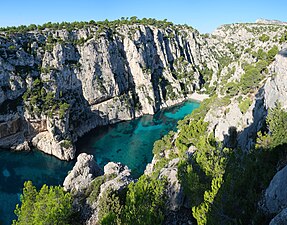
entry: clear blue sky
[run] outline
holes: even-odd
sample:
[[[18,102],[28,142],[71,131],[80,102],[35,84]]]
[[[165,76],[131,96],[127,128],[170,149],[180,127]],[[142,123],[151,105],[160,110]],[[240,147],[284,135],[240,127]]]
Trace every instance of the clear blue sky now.
[[[171,22],[190,25],[197,29],[202,33],[211,32],[220,25],[228,23],[241,22],[253,22],[258,18],[266,18],[287,21],[287,0],[192,0],[94,0],[81,0],[77,1],[73,0],[15,0],[7,1],[2,0],[0,5],[1,9],[0,18],[0,27],[33,24],[42,24],[46,22],[78,21],[101,20],[107,19],[112,20],[127,17],[136,16],[140,18],[147,17],[145,18],[167,19]]]

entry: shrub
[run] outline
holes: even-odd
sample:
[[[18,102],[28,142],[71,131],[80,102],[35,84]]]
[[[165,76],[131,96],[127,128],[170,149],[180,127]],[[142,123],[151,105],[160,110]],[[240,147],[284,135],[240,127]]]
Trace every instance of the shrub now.
[[[101,225],[116,225],[121,224],[121,213],[123,208],[121,204],[119,196],[114,191],[110,189],[106,190],[108,191],[105,191],[99,200],[99,208],[98,217]]]
[[[69,140],[63,140],[60,144],[60,146],[67,149],[73,146],[72,142]]]
[[[286,133],[287,127],[287,112],[283,109],[282,109],[280,104],[278,102],[275,107],[273,109],[269,110],[268,115],[266,121],[270,134],[272,143],[270,147],[274,147],[287,143],[287,137]]]
[[[25,181],[24,186],[23,193],[20,198],[21,202],[21,206],[17,205],[15,210],[15,214],[17,215],[18,219],[13,221],[13,225],[39,224],[70,224],[70,221],[72,213],[72,198],[70,194],[65,192],[62,187],[58,186],[51,186],[43,185],[39,192],[36,189],[33,185],[31,181]]]
[[[231,97],[232,97],[238,94],[239,91],[238,84],[234,82],[230,82],[226,84],[224,88],[225,88],[225,93]]]
[[[277,46],[273,46],[267,53],[267,59],[269,63],[273,62],[275,58],[276,55],[278,54],[279,50]]]
[[[63,119],[65,115],[67,110],[69,109],[70,105],[68,103],[64,102],[65,103],[60,104],[59,109],[59,115],[60,119]]]
[[[148,225],[152,224],[157,225],[162,224],[164,217],[164,199],[165,182],[161,180],[157,179],[153,179],[147,176],[142,175],[136,183],[129,184],[126,199],[126,204],[124,210],[124,224],[143,225]]]
[[[264,34],[263,35],[259,37],[259,40],[263,42],[266,42],[270,39],[268,35]]]
[[[100,186],[106,181],[106,177],[104,176],[99,176],[94,179],[89,187],[86,192],[85,195],[89,197],[87,199],[90,204],[91,204],[96,201],[98,196],[100,192]]]
[[[280,45],[281,44],[287,41],[287,32],[286,32],[284,33],[283,33],[279,41]]]
[[[246,98],[246,99],[240,102],[239,104],[239,108],[242,114],[245,114],[251,105],[252,104],[252,100],[250,98]]]
[[[259,84],[263,77],[260,73],[260,71],[258,68],[248,65],[250,66],[248,66],[244,68],[245,72],[242,76],[240,82],[241,92],[242,90],[243,94],[247,94],[248,93],[254,89],[258,88]]]

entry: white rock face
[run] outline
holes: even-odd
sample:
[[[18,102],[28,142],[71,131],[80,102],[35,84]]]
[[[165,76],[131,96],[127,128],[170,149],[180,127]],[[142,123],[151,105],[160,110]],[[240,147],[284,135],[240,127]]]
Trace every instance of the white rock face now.
[[[109,189],[115,191],[120,191],[130,183],[133,179],[130,177],[131,173],[130,169],[126,166],[120,163],[109,162],[108,164],[104,166],[104,175],[106,176],[113,175],[116,177],[108,181],[101,185],[101,189],[100,187],[101,193],[99,194],[99,198],[101,196],[103,192],[107,191]]]
[[[99,202],[103,195],[111,191],[116,193],[120,193],[122,190],[128,186],[128,184],[134,181],[130,176],[130,171],[127,166],[122,165],[124,164],[119,163],[109,162],[104,168],[104,176],[107,177],[113,177],[111,178],[110,178],[100,186],[100,192],[95,202],[91,203],[90,207],[92,210],[92,214],[85,223],[87,225],[93,225],[98,223]]]
[[[258,93],[257,96],[250,96],[252,103],[248,110],[244,113],[240,112],[239,103],[236,101],[231,102],[231,104],[223,107],[213,108],[209,111],[205,117],[205,121],[209,122],[209,128],[210,132],[214,132],[215,137],[220,141],[223,141],[226,146],[230,147],[234,147],[238,145],[244,150],[250,149],[253,143],[252,135],[256,134],[261,127],[264,119],[266,115],[266,111],[263,104],[263,98],[262,94]]]
[[[66,140],[63,140],[59,142],[54,140],[54,139],[47,130],[46,132],[42,132],[36,135],[32,140],[33,145],[42,151],[48,154],[53,155],[60,159],[65,160],[70,160],[74,158],[75,156],[75,146],[71,145],[66,146],[65,141]]]
[[[243,67],[244,63],[255,63],[256,59],[250,54],[251,50],[256,52],[261,48],[266,52],[275,44],[281,49],[284,45],[275,40],[285,32],[284,27],[261,24],[236,24],[220,26],[213,34],[206,36],[201,35],[194,29],[184,26],[160,28],[154,26],[133,24],[135,25],[121,25],[113,30],[105,30],[98,32],[98,27],[90,25],[82,29],[66,30],[45,29],[40,33],[36,31],[10,36],[4,33],[0,38],[0,103],[6,110],[2,113],[8,116],[17,113],[23,123],[22,128],[0,139],[0,146],[5,146],[14,149],[25,141],[29,142],[37,135],[42,132],[49,135],[46,139],[41,136],[34,139],[33,144],[45,152],[53,154],[62,159],[70,159],[75,156],[73,148],[63,150],[59,146],[60,142],[66,140],[74,142],[81,136],[95,127],[133,118],[146,114],[153,114],[162,108],[181,102],[204,85],[206,89],[219,86],[225,78],[227,82],[238,81],[244,72]],[[216,110],[217,116],[208,115],[207,121],[216,122],[216,137],[222,140],[227,133],[230,126],[239,125],[238,131],[244,131],[247,126],[255,120],[251,117],[252,110],[258,108],[255,103],[249,109],[246,115],[240,115],[238,108],[230,109],[226,116],[221,109]],[[286,61],[283,56],[277,56],[272,70],[279,76],[266,82],[266,107],[272,106],[275,100],[286,102],[285,94],[284,74],[286,74]],[[270,39],[266,42],[258,40],[261,34],[258,30],[268,31]],[[24,95],[25,101],[21,100],[23,94],[34,90],[40,80],[38,95],[34,93],[30,96]],[[219,71],[219,64],[227,58],[232,63]],[[249,137],[247,143],[243,143],[246,132],[237,140],[244,145],[249,145]],[[15,142],[16,135],[23,137]],[[255,123],[254,133],[259,125]],[[50,150],[53,146],[58,150]],[[280,91],[275,93],[277,86]],[[44,125],[39,128],[38,123]],[[50,99],[44,95],[49,94]],[[48,101],[50,105],[44,105]]]
[[[26,135],[20,143],[8,142],[5,136],[5,146],[15,148],[24,141],[30,141],[41,150],[64,160],[71,159],[75,156],[73,148],[62,149],[59,143],[65,140],[75,141],[85,133],[97,126],[135,118],[144,114],[153,114],[162,108],[181,102],[197,89],[201,88],[204,79],[209,79],[200,75],[201,71],[207,67],[212,71],[214,80],[218,67],[217,61],[203,39],[196,30],[182,26],[179,32],[171,28],[162,29],[153,26],[135,25],[123,25],[115,28],[114,33],[107,29],[98,34],[97,27],[91,26],[73,31],[45,29],[40,33],[33,31],[26,34],[17,34],[10,38],[1,37],[0,74],[0,105],[8,101],[16,102],[26,92],[33,91],[35,83],[40,85],[41,96],[25,96],[24,107],[12,110],[19,114],[24,125],[21,132]],[[25,50],[24,46],[26,42],[31,43],[31,49]],[[39,129],[37,125],[41,121],[46,124]],[[64,103],[69,106],[61,111],[61,107]],[[45,93],[51,94],[50,99],[46,99]],[[50,106],[45,106],[45,101],[50,101]],[[11,140],[17,131],[11,135]],[[55,100],[51,104],[51,97]],[[10,116],[10,111],[5,113]],[[2,141],[0,137],[0,147]]]
[[[268,187],[265,192],[263,199],[264,205],[268,213],[278,213],[283,209],[287,207],[287,188],[286,190],[287,182],[287,166],[286,166],[278,172],[276,174],[271,181]]]
[[[281,105],[283,108],[287,109],[287,57],[283,55],[279,54],[275,57],[275,61],[273,64],[271,73],[273,74],[273,77],[268,78],[264,87],[265,93],[265,103],[267,110],[268,108],[272,108],[274,107],[276,102],[278,101]]]
[[[73,168],[67,176],[64,181],[63,186],[66,191],[70,191],[70,192],[78,194],[83,192],[90,184],[93,179],[97,176],[101,175],[101,170],[97,164],[96,163],[92,155],[89,155],[85,153],[81,153],[77,158],[77,162]]]
[[[166,168],[163,168],[160,172],[159,179],[166,178],[168,183],[166,189],[166,193],[168,197],[167,204],[167,209],[172,211],[176,211],[180,209],[183,205],[185,196],[183,192],[183,189],[178,179],[178,167],[177,167],[180,160],[179,158],[174,158],[176,159],[171,160]]]

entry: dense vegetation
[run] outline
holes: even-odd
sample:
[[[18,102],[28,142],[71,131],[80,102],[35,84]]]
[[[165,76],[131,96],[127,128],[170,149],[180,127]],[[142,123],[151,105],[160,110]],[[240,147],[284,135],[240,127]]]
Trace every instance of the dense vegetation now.
[[[4,32],[8,34],[17,33],[23,33],[36,30],[41,31],[47,29],[52,29],[56,30],[61,29],[65,29],[70,32],[76,29],[82,29],[92,27],[98,27],[98,29],[111,28],[116,28],[117,26],[126,25],[133,25],[137,24],[144,25],[150,25],[155,26],[161,28],[165,28],[174,26],[173,22],[168,22],[167,19],[162,20],[158,20],[153,18],[144,18],[140,19],[135,16],[131,16],[133,17],[122,17],[121,19],[110,21],[106,19],[107,20],[101,21],[97,21],[91,20],[88,22],[80,21],[82,22],[68,22],[56,23],[48,22],[41,25],[32,24],[27,26],[25,25],[8,27],[4,27],[0,28],[0,32]],[[183,25],[186,26],[187,28],[187,25]]]
[[[67,224],[71,224],[72,210],[72,198],[70,193],[65,193],[62,187],[58,186],[54,187],[53,186],[49,187],[44,184],[39,193],[33,185],[31,181],[24,182],[23,194],[21,196],[21,206],[17,205],[16,208],[15,213],[19,219],[13,221],[13,225],[25,225],[29,224],[33,225],[44,224],[42,225],[55,224],[63,225]]]
[[[250,64],[242,64],[244,72],[239,81],[234,81],[226,82],[235,72],[235,66],[222,78],[221,85],[220,90],[221,88],[221,94],[231,97],[237,96],[241,91],[241,94],[245,95],[249,93],[256,92],[261,85],[262,87],[262,82],[266,77],[268,73],[267,67],[275,60],[275,55],[279,52],[278,47],[275,45],[266,52],[261,48],[256,52],[252,52],[252,56],[257,59],[256,63]]]
[[[165,182],[160,180],[155,179],[145,176],[141,176],[136,183],[132,183],[128,186],[127,190],[120,193],[110,190],[104,193],[104,194],[99,200],[99,223],[103,225],[114,224],[123,224],[130,225],[128,224],[139,225],[162,224],[164,217],[164,201],[165,203],[164,192]]]
[[[141,176],[136,183],[132,183],[128,186],[127,190],[120,193],[110,190],[106,191],[99,200],[99,216],[100,224],[128,224],[139,225],[162,224],[164,217],[164,210],[165,196],[164,192],[165,186],[165,181],[151,178],[146,176]],[[46,225],[53,224],[65,225],[63,224],[74,224],[77,220],[72,209],[72,197],[70,193],[65,193],[62,187],[56,186],[57,187],[44,185],[39,192],[36,189],[30,180],[24,183],[23,193],[21,196],[21,206],[17,205],[16,208],[15,213],[19,219],[13,221],[14,225],[38,224]],[[101,176],[94,180],[93,184],[88,191],[90,196],[87,200],[94,202],[99,193],[99,188],[103,181],[110,178]]]
[[[258,203],[264,189],[265,189],[276,172],[276,168],[282,159],[287,156],[287,152],[284,145],[287,144],[286,133],[286,129],[287,113],[278,104],[275,108],[271,110],[266,120],[266,126],[258,134],[256,146],[249,152],[244,152],[239,149],[233,150],[220,147],[211,136],[206,136],[206,123],[201,121],[190,123],[198,112],[195,111],[193,115],[180,123],[181,132],[176,141],[178,148],[184,151],[192,144],[197,147],[192,159],[187,159],[180,164],[179,169],[180,170],[179,177],[184,187],[186,194],[190,196],[193,215],[199,224],[265,224],[269,222],[270,218],[266,217],[258,208]],[[203,112],[205,107],[197,110]]]
[[[58,112],[60,120],[61,119],[63,119],[66,112],[69,109],[70,105],[64,101],[59,100],[55,98],[55,94],[52,92],[47,92],[42,81],[38,78],[33,81],[31,88],[28,88],[26,92],[24,93],[23,98],[26,104],[25,105],[29,112],[35,112],[33,113],[39,116],[42,112],[50,117],[52,117],[52,113]]]

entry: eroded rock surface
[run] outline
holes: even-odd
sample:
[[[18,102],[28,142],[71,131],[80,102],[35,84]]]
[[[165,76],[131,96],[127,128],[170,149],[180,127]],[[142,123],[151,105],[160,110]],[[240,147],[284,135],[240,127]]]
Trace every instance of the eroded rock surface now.
[[[286,166],[278,172],[276,174],[271,181],[267,189],[266,190],[263,198],[264,206],[267,212],[271,214],[278,213],[283,209],[287,207],[287,188],[286,190],[287,182],[287,166]]]
[[[69,191],[76,194],[76,195],[81,193],[88,188],[88,187],[93,179],[97,176],[101,175],[102,173],[101,169],[99,167],[96,163],[92,155],[89,155],[85,153],[81,153],[77,158],[77,161],[75,165],[64,180],[63,186],[66,191]]]

